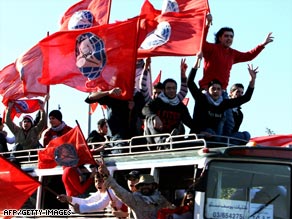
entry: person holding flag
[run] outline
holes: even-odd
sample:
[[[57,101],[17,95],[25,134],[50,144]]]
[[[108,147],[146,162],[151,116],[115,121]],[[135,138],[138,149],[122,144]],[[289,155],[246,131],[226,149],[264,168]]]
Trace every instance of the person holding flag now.
[[[46,102],[40,101],[39,102],[40,110],[41,114],[40,119],[37,125],[34,125],[34,123],[33,118],[29,115],[25,115],[22,120],[21,125],[21,127],[17,126],[12,120],[11,117],[11,113],[14,102],[10,101],[8,103],[8,107],[7,109],[5,118],[6,124],[14,135],[15,137],[15,145],[13,149],[13,151],[27,150],[32,149],[36,149],[41,147],[41,145],[39,141],[41,134],[42,130],[43,131],[47,124],[46,119],[46,113],[44,107],[44,106]],[[16,155],[20,156],[20,153]]]

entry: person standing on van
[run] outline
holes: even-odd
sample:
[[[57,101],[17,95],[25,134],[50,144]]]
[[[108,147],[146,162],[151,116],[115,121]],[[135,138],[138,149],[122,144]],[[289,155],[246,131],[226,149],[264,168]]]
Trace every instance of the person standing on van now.
[[[43,143],[44,147],[46,147],[52,139],[59,137],[63,135],[72,129],[72,127],[68,126],[62,119],[62,113],[58,110],[52,110],[49,114],[49,121],[51,125],[51,127],[44,131],[44,138]]]
[[[97,130],[93,130],[89,135],[87,139],[87,143],[104,142],[105,142],[104,144],[96,144],[90,145],[90,152],[94,155],[100,154],[100,153],[104,154],[104,149],[106,146],[106,142],[107,140],[108,142],[110,138],[111,137],[107,136],[108,132],[108,128],[107,121],[106,119],[100,119],[97,124]]]
[[[146,117],[145,130],[145,135],[153,135],[157,134],[168,133],[174,135],[184,134],[184,130],[180,129],[182,123],[192,129],[193,122],[187,107],[181,102],[177,96],[177,84],[175,80],[168,78],[163,83],[163,92],[155,99],[150,102],[143,108],[142,113]],[[163,143],[166,141],[167,137],[158,136],[153,138],[151,137],[147,137],[147,142],[151,144],[156,143]],[[182,59],[182,64],[186,70],[187,66],[184,59]]]
[[[195,104],[193,113],[194,125],[194,129],[191,130],[191,133],[203,134],[207,137],[211,137],[213,135],[220,135],[219,131],[220,127],[220,123],[224,116],[224,111],[230,108],[237,107],[247,102],[251,99],[254,89],[255,82],[256,76],[258,72],[258,68],[253,68],[253,65],[248,65],[248,69],[250,76],[250,81],[249,86],[246,92],[243,96],[237,98],[231,99],[224,99],[222,95],[222,85],[219,80],[214,80],[208,83],[208,90],[203,94],[194,81],[198,67],[198,61],[194,68],[192,68],[188,78],[188,86],[192,95],[195,100]]]
[[[142,174],[139,179],[138,183],[135,186],[137,190],[136,192],[130,192],[126,189],[119,185],[114,178],[110,175],[108,170],[104,163],[100,162],[98,170],[100,174],[104,177],[105,182],[105,186],[111,188],[119,199],[133,210],[134,218],[137,219],[157,219],[157,215],[158,211],[162,208],[174,208],[174,206],[163,196],[161,194],[158,190],[158,185],[155,181],[153,176],[149,174]]]
[[[42,147],[39,141],[42,132],[46,126],[47,122],[46,121],[46,114],[44,108],[44,106],[45,102],[40,101],[40,110],[41,114],[39,122],[35,126],[34,123],[33,118],[29,115],[25,115],[22,120],[20,124],[21,124],[21,127],[16,125],[12,120],[11,117],[11,111],[14,103],[11,100],[8,104],[8,107],[5,118],[6,124],[15,137],[15,145],[13,149],[13,151],[27,150],[32,149],[36,149]]]

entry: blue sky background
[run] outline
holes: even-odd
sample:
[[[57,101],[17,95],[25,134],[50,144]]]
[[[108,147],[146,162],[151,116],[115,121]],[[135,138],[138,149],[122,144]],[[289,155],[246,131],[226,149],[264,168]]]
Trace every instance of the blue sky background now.
[[[292,134],[292,93],[291,89],[292,79],[292,31],[291,27],[292,15],[292,0],[277,0],[208,0],[213,18],[213,24],[210,29],[207,39],[210,43],[214,41],[214,33],[224,26],[232,27],[235,32],[234,42],[232,47],[241,51],[248,51],[264,41],[269,32],[273,32],[275,39],[273,43],[267,45],[263,52],[251,62],[255,66],[259,66],[259,73],[257,78],[255,91],[251,101],[242,106],[244,114],[244,121],[241,127],[241,131],[248,130],[252,136],[259,136],[266,135],[266,127],[278,134]],[[23,1],[15,0],[0,0],[0,69],[11,63],[22,53],[26,51],[46,36],[47,32],[52,33],[58,31],[60,18],[69,7],[78,2],[74,0],[27,0]],[[86,138],[88,131],[88,105],[84,101],[88,94],[63,85],[52,85],[50,94],[49,111],[57,109],[60,104],[64,122],[73,127],[76,125],[75,120],[79,122]],[[180,83],[180,57],[153,57],[152,62],[152,78],[156,77],[159,71],[162,70],[162,80],[171,77],[175,79]],[[126,19],[138,15],[144,0],[112,0],[112,6],[110,22]],[[229,88],[233,83],[242,82],[247,88],[249,80],[249,74],[247,70],[247,63],[241,63],[233,66],[231,73]],[[103,116],[99,106],[97,111],[93,114],[92,119],[91,129],[96,129],[96,122]],[[186,57],[189,70],[194,64],[196,57]],[[157,9],[161,8],[162,0],[149,0]],[[192,116],[194,102],[190,94],[187,94],[190,98],[189,109]],[[202,66],[196,78],[197,82],[202,76]],[[0,105],[1,115],[4,108]]]

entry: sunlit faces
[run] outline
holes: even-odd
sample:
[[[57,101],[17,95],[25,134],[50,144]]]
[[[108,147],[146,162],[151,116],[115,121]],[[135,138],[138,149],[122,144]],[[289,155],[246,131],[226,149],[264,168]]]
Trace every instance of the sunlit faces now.
[[[128,188],[129,188],[131,192],[136,192],[137,190],[135,186],[135,183],[136,185],[139,181],[139,178],[136,178],[132,177],[127,180]]]
[[[141,183],[139,183],[139,185],[137,189],[139,191],[143,194],[143,195],[148,196],[152,195],[156,188],[155,185],[151,184]]]
[[[32,124],[30,120],[26,119],[25,118],[22,122],[22,128],[25,130],[27,130],[31,128],[32,126]]]
[[[98,173],[97,173],[94,178],[95,180],[95,185],[96,189],[102,189],[104,182],[103,177]]]
[[[61,123],[61,121],[60,121],[53,116],[50,116],[49,119],[49,121],[52,127],[56,127],[60,125]]]
[[[219,37],[219,40],[222,45],[227,48],[231,46],[233,42],[233,38],[234,36],[233,32],[229,31],[225,31],[221,37]]]
[[[177,85],[173,82],[169,82],[165,84],[164,92],[167,97],[171,99],[175,98],[176,97],[177,89]]]
[[[162,89],[154,88],[153,91],[153,99],[156,99],[158,96],[162,91]]]
[[[213,100],[217,100],[222,94],[222,88],[220,84],[214,84],[208,88],[208,92],[212,98]]]
[[[236,88],[230,92],[230,98],[237,98],[243,96],[244,90],[243,88],[238,88],[240,87]]]
[[[108,125],[106,124],[102,126],[98,126],[98,129],[99,133],[106,135],[107,135],[108,131]]]

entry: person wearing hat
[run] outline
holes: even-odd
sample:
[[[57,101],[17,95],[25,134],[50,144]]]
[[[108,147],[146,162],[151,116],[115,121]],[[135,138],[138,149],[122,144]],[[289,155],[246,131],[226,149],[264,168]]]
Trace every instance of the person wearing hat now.
[[[132,170],[132,171],[128,173],[125,177],[126,178],[128,187],[131,192],[136,192],[137,190],[135,186],[138,182],[141,174],[140,172],[136,170]],[[131,219],[132,218],[134,217],[132,212],[131,208],[128,207],[128,211],[127,212],[119,210],[118,211],[114,211],[112,212],[115,217],[120,218],[124,218],[128,217],[129,214]]]
[[[63,135],[72,129],[72,127],[68,126],[62,119],[62,113],[58,110],[52,110],[49,114],[49,121],[51,125],[51,127],[46,130],[45,131],[43,143],[44,146],[46,147],[52,139],[59,137]]]
[[[111,188],[115,193],[118,198],[129,207],[132,209],[135,219],[157,219],[157,214],[160,208],[174,208],[174,206],[163,196],[161,194],[158,190],[158,185],[155,181],[153,176],[148,174],[141,174],[139,180],[135,185],[137,191],[132,193],[126,189],[119,185],[113,177],[109,175],[109,171],[103,162],[99,162],[99,167],[98,169],[99,173],[103,175],[105,182],[105,186]]]
[[[46,126],[47,125],[46,118],[46,114],[44,108],[44,106],[45,102],[40,101],[40,114],[41,114],[39,122],[35,126],[34,123],[33,118],[29,115],[25,115],[22,120],[20,124],[22,126],[18,126],[12,121],[11,117],[11,113],[12,109],[14,103],[10,101],[8,104],[8,106],[5,118],[6,124],[14,135],[15,137],[15,145],[13,149],[13,151],[15,151],[33,149],[39,148],[41,145],[39,141],[41,134],[43,130]],[[19,154],[15,154],[15,156],[17,155],[21,156]]]

